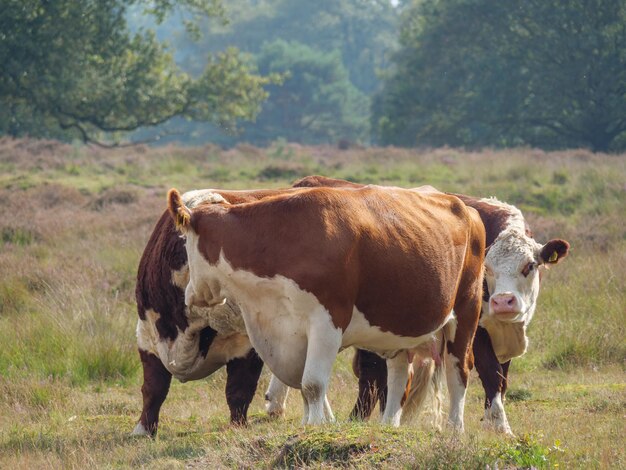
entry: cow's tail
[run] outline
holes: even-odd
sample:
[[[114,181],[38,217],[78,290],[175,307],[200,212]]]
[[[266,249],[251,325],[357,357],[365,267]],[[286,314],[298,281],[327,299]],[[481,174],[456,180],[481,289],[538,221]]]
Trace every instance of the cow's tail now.
[[[423,409],[430,410],[432,424],[436,429],[441,430],[443,423],[443,407],[446,376],[445,370],[446,350],[446,343],[454,333],[455,321],[453,320],[442,328],[441,332],[437,336],[437,354],[429,358],[416,357],[413,363],[414,373],[408,395],[403,407],[403,413],[402,418],[405,422],[416,419]]]

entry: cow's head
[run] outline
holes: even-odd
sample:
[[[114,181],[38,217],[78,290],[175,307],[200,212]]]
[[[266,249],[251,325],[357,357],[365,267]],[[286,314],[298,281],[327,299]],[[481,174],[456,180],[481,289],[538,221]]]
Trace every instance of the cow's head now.
[[[540,244],[520,230],[511,228],[502,232],[488,249],[485,259],[485,277],[489,293],[487,305],[483,305],[483,314],[502,321],[528,323],[533,316],[540,287],[540,270],[552,264],[556,264],[568,254],[569,244],[566,240],[554,239],[544,245]]]
[[[193,218],[193,210],[188,205],[195,208],[203,204],[226,203],[225,199],[220,194],[209,191],[196,191],[185,193],[182,197],[176,189],[170,189],[167,196],[169,213],[175,223],[176,229],[185,239],[185,245],[187,253],[189,269],[189,279],[185,291],[185,302],[186,306],[213,307],[224,303],[225,299],[219,295],[219,286],[209,282],[203,275],[204,273],[202,267],[206,262],[198,249],[198,235],[194,229]]]

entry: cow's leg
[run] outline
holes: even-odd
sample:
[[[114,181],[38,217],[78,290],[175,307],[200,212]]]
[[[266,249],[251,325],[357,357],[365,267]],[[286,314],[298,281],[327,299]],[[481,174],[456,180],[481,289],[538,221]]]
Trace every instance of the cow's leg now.
[[[308,419],[305,424],[319,424],[325,421],[324,411],[326,394],[333,364],[341,344],[342,331],[334,326],[325,308],[317,318],[313,319],[309,329],[306,358],[301,385],[302,394],[308,408]]]
[[[259,357],[256,352],[252,348],[245,357],[233,359],[226,364],[227,369],[226,398],[230,410],[231,420],[231,424],[238,425],[245,425],[247,422],[247,410],[254,396],[263,365],[263,361]]]
[[[270,416],[275,417],[283,415],[286,408],[286,402],[289,390],[289,387],[282,382],[272,373],[270,380],[265,396],[266,404],[266,410]]]
[[[167,396],[171,382],[172,375],[163,365],[160,359],[156,356],[139,348],[139,353],[143,368],[144,381],[141,389],[143,398],[143,408],[140,419],[132,433],[134,435],[147,435],[154,436],[157,432],[160,408]]]
[[[457,326],[452,340],[447,341],[447,349],[445,369],[450,401],[449,423],[459,432],[464,432],[464,410],[465,398],[469,377],[469,373],[473,365],[472,343],[478,324],[482,295],[482,263],[475,259],[466,265],[455,302],[454,309],[457,321]],[[481,251],[474,248],[472,250],[478,253]]]
[[[359,379],[359,389],[357,401],[350,415],[350,419],[356,419],[363,420],[369,417],[378,400],[380,400],[380,410],[383,411],[385,406],[387,389],[387,366],[385,360],[373,352],[357,349],[353,363],[353,368]]]
[[[509,360],[503,367],[499,362],[493,349],[490,337],[486,329],[479,327],[476,334],[473,347],[476,367],[485,392],[485,409],[484,422],[485,426],[507,434],[512,434],[505,412],[503,404],[504,393],[506,389],[506,379],[510,362]]]
[[[402,412],[401,403],[406,389],[408,377],[408,361],[407,356],[404,351],[400,351],[394,358],[386,360],[387,370],[387,403],[382,418],[382,422],[388,424],[395,426],[399,426]]]
[[[502,375],[503,377],[501,394],[503,402],[505,400],[505,396],[508,385],[508,373],[511,362],[511,359],[503,364],[501,364],[502,370]]]
[[[450,400],[449,423],[456,431],[463,432],[464,428],[464,411],[465,397],[468,381],[469,371],[463,366],[464,362],[458,359],[455,354],[448,353],[446,361],[446,376]]]

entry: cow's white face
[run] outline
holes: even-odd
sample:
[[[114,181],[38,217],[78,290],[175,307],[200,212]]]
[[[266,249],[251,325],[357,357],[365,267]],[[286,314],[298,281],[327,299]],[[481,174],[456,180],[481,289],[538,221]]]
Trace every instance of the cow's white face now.
[[[522,322],[526,325],[531,320],[535,310],[540,287],[540,275],[539,271],[546,263],[555,263],[567,254],[569,246],[564,240],[552,240],[543,246],[518,229],[509,228],[501,233],[493,244],[489,248],[485,258],[485,278],[488,286],[489,296],[488,304],[483,306],[483,315],[506,322]]]

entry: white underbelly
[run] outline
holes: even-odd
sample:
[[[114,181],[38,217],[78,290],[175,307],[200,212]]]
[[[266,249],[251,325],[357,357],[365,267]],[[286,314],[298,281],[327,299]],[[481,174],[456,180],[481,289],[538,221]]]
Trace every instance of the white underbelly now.
[[[342,344],[342,348],[353,346],[379,353],[380,355],[385,356],[392,355],[399,350],[407,349],[409,350],[414,349],[425,343],[434,339],[434,335],[446,324],[454,317],[453,311],[441,325],[433,331],[417,337],[403,336],[381,330],[378,326],[371,325],[364,315],[355,307],[354,307],[351,321],[343,335]]]

